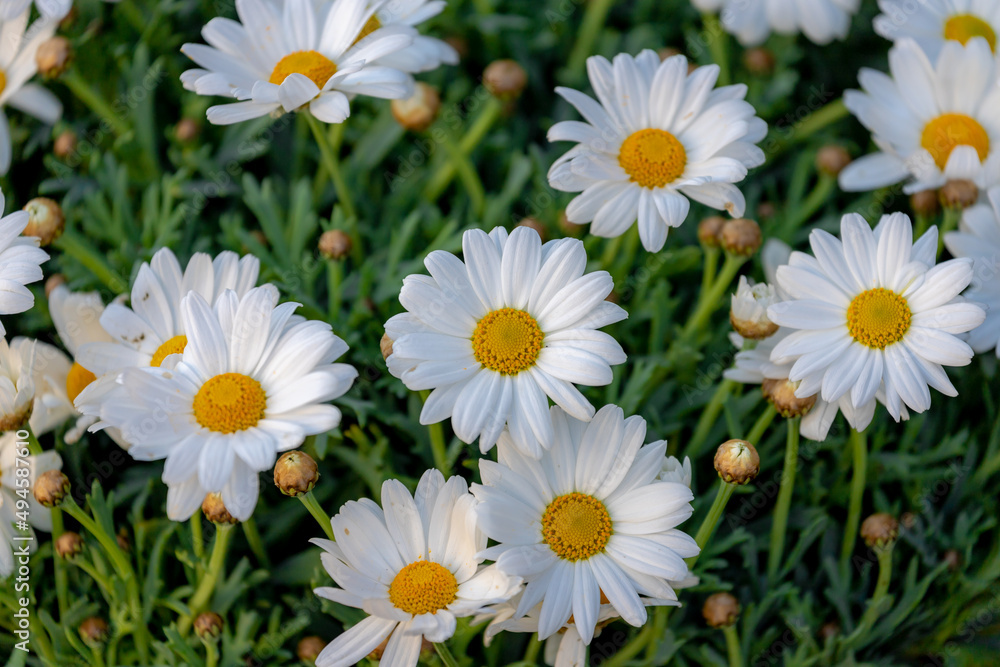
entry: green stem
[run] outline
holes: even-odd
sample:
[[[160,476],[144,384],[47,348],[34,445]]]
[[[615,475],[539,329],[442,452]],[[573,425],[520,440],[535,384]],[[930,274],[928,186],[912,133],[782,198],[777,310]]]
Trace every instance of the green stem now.
[[[244,534],[251,549],[257,559],[259,564],[267,570],[270,566],[269,560],[253,516],[251,515],[248,519],[242,522],[242,526]]]
[[[806,139],[828,126],[848,116],[849,112],[844,103],[842,98],[838,98],[812,112],[791,128],[778,126],[773,128],[763,145],[769,161],[774,159],[785,150],[793,145]]]
[[[729,500],[736,487],[737,486],[720,479],[718,489],[714,501],[696,534],[695,540],[702,552],[713,534]],[[693,568],[700,556],[700,552],[698,555],[688,558],[686,562],[689,568]]]
[[[702,411],[691,439],[684,452],[684,456],[697,457],[728,397],[737,383],[724,378],[718,385],[709,402]]]
[[[632,640],[606,660],[600,663],[602,667],[622,667],[628,663],[632,658],[640,653],[644,647],[647,647],[650,643],[658,640],[654,633],[654,624],[647,623],[642,629]]]
[[[605,26],[607,16],[614,0],[591,0],[587,4],[584,16],[577,34],[577,38],[569,57],[568,68],[570,75],[575,79],[582,76],[587,58],[593,53],[594,44],[598,36]]]
[[[58,554],[53,553],[53,562],[55,577],[56,592],[60,621],[64,621],[68,606],[68,581],[66,564]],[[54,545],[60,537],[65,532],[62,511],[56,507],[51,510],[52,524],[52,541]]]
[[[97,647],[91,647],[92,663],[91,663],[93,667],[105,667],[105,663],[101,649]]]
[[[879,570],[875,589],[872,597],[859,623],[859,628],[869,630],[883,613],[884,604],[891,580],[892,568],[892,557],[894,542],[890,542],[883,546],[874,548],[879,562]]]
[[[78,99],[104,120],[118,137],[123,136],[129,132],[129,127],[121,115],[117,113],[99,92],[95,90],[85,78],[80,75],[76,68],[71,68],[61,76],[61,80]]]
[[[490,96],[484,105],[482,110],[460,141],[458,145],[462,155],[467,156],[479,145],[496,121],[501,116],[504,104],[494,97]],[[438,166],[425,187],[424,192],[425,198],[431,201],[436,201],[447,188],[455,175],[455,167],[451,161],[446,161]]]
[[[433,645],[438,655],[445,667],[459,667],[459,664],[445,643],[441,642],[435,643]]]
[[[720,73],[716,84],[720,86],[728,85],[730,78],[730,68],[728,51],[729,39],[727,34],[723,29],[718,16],[712,13],[706,13],[701,16],[712,59],[720,68]]]
[[[320,150],[322,162],[334,185],[341,205],[347,218],[355,221],[357,217],[352,197],[343,177],[338,158],[329,137],[320,123],[310,112],[306,111],[304,115]],[[354,247],[360,249],[360,239],[352,233],[352,240]]]
[[[709,318],[718,306],[720,300],[731,285],[733,279],[747,259],[745,256],[727,255],[724,263],[712,286],[708,291],[701,295],[694,311],[688,320],[680,336],[681,340],[690,340],[704,328]]]
[[[213,548],[208,568],[189,603],[190,614],[181,618],[177,628],[182,636],[186,635],[196,617],[203,612],[211,600],[224,565],[234,525],[226,524],[217,525]]]
[[[849,508],[845,527],[841,553],[841,568],[845,575],[849,572],[849,562],[857,538],[866,480],[867,464],[867,442],[864,433],[851,429],[850,439],[853,455],[853,474]]]
[[[451,467],[449,463],[443,429],[441,421],[428,425],[433,460],[435,465],[447,479],[451,474]],[[429,390],[422,390],[420,394],[425,403],[430,394]]]
[[[108,263],[103,255],[98,252],[88,243],[74,231],[66,229],[62,235],[51,244],[61,251],[77,260],[97,278],[114,292],[123,292],[128,286],[126,281],[122,279]]]
[[[307,493],[297,496],[302,503],[321,527],[328,539],[335,542],[335,538],[329,515],[321,508],[312,491]]]
[[[702,281],[699,293],[699,300],[704,297],[714,283],[718,267],[718,261],[720,253],[720,248],[713,246],[706,246],[704,249],[704,257]]]
[[[735,624],[723,626],[723,632],[725,637],[727,648],[728,659],[730,667],[743,667],[744,663],[738,635]]]
[[[962,217],[963,209],[955,207],[944,208],[943,220],[939,230],[937,254],[939,257],[944,247],[944,239],[946,234],[956,229],[959,221]]]
[[[204,543],[202,523],[202,514],[199,508],[190,519],[190,523],[192,538],[193,550],[196,557],[200,562],[204,557]]]
[[[477,218],[482,216],[485,208],[485,190],[479,176],[467,155],[463,154],[450,135],[446,134],[443,140],[443,144],[449,156],[453,168],[457,173],[471,201],[473,213]]]
[[[837,178],[826,173],[821,173],[819,179],[811,192],[794,213],[790,215],[783,228],[783,236],[788,239],[801,225],[807,221],[826,203],[837,184]]]
[[[774,408],[773,404],[768,403],[767,407],[757,420],[745,439],[756,447],[767,429],[773,421],[777,413],[776,409]]]
[[[787,420],[787,433],[784,465],[771,533],[770,550],[768,561],[768,577],[773,580],[782,562],[788,518],[798,464],[799,440],[799,417]]]
[[[51,643],[44,626],[35,613],[29,610],[29,624],[32,629],[30,638],[32,643],[36,646],[38,653],[48,665],[57,665],[56,657]]]
[[[528,643],[523,662],[527,664],[533,665],[537,664],[537,657],[543,644],[539,639],[537,633],[534,633],[531,637]]]
[[[214,639],[203,640],[206,651],[206,658],[205,667],[217,667],[219,658],[219,652]]]
[[[342,260],[329,259],[327,263],[328,308],[330,320],[336,321],[339,316],[342,305],[342,289],[343,273]]]

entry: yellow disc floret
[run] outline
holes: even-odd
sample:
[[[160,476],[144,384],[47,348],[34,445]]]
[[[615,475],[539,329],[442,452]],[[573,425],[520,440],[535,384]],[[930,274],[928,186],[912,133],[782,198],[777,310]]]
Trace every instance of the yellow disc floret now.
[[[414,616],[428,613],[433,614],[451,604],[457,598],[458,584],[456,578],[449,570],[440,564],[429,561],[416,561],[402,568],[394,578],[389,588],[389,599],[395,607]]]
[[[382,27],[382,24],[374,13],[367,21],[356,39],[355,39],[354,44],[356,44],[366,37]]]
[[[526,312],[511,308],[504,308],[489,313],[479,320],[473,334],[472,345],[476,360],[484,366],[504,375],[514,375],[532,367],[535,363],[543,345],[544,335],[534,318]]]
[[[847,311],[847,325],[850,333],[855,340],[869,348],[882,349],[901,340],[909,329],[911,322],[911,311],[905,298],[893,291],[885,288],[873,288],[859,294],[851,302]]]
[[[267,402],[265,393],[260,384],[254,379],[238,373],[225,373],[211,378],[202,385],[195,397],[193,403],[194,416],[200,425],[214,432],[233,433],[254,427],[264,416]]]
[[[269,79],[270,83],[278,85],[282,84],[287,77],[294,73],[302,74],[313,81],[321,90],[327,82],[337,71],[337,65],[319,52],[312,50],[305,50],[292,53],[282,58],[275,66]]]
[[[185,335],[179,335],[171,338],[158,347],[151,358],[150,367],[159,367],[167,356],[174,354],[182,354],[187,344],[187,339]]]
[[[929,152],[940,169],[944,169],[954,148],[961,145],[971,146],[977,151],[980,161],[985,161],[989,153],[990,141],[988,134],[979,122],[967,115],[955,113],[948,113],[931,120],[924,128],[921,138],[921,146]]]
[[[542,534],[543,540],[557,556],[565,560],[574,561],[584,560],[603,552],[613,532],[611,518],[604,504],[592,496],[577,492],[556,497],[547,507],[542,518]]]
[[[685,149],[679,140],[670,133],[659,129],[645,129],[634,133],[623,141],[619,154],[619,163],[633,182],[650,189],[662,187],[680,178],[684,173],[687,158]]]
[[[989,23],[978,17],[971,14],[957,14],[949,18],[944,25],[944,35],[945,39],[959,42],[964,45],[974,37],[984,37],[992,50],[996,51],[996,33]]]
[[[66,392],[70,403],[73,403],[78,395],[90,384],[97,379],[95,374],[85,368],[75,361],[66,377]]]

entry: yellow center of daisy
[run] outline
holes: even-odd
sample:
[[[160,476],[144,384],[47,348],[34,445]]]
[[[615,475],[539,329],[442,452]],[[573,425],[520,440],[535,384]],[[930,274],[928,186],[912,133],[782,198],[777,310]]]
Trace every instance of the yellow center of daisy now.
[[[472,337],[472,345],[476,360],[484,366],[504,375],[514,375],[534,366],[542,347],[544,336],[535,319],[526,312],[511,308],[505,308],[490,312],[478,321]]]
[[[990,139],[982,125],[974,119],[964,114],[948,113],[931,120],[924,128],[921,138],[921,146],[929,152],[940,169],[944,169],[953,149],[961,144],[971,146],[977,151],[980,161],[984,161],[989,153],[990,145]]]
[[[644,129],[630,135],[622,144],[619,155],[619,163],[629,176],[630,180],[646,188],[659,188],[680,178],[684,172],[687,158],[684,146],[671,133],[657,129]]]
[[[588,559],[604,550],[613,532],[611,518],[604,504],[592,496],[577,492],[556,497],[547,507],[542,518],[542,539],[558,557],[570,561],[576,561]]]
[[[269,79],[270,83],[278,85],[282,84],[287,77],[294,73],[302,74],[311,80],[321,89],[337,71],[336,64],[320,53],[313,50],[305,50],[292,53],[282,58],[275,66]]]
[[[85,368],[75,361],[66,377],[66,392],[70,403],[73,403],[79,394],[91,383],[96,380],[95,374]]]
[[[458,584],[456,578],[448,569],[437,563],[426,561],[417,561],[404,567],[394,578],[389,588],[389,597],[394,607],[412,615],[433,614],[451,604],[457,598]]]
[[[183,353],[187,343],[187,339],[185,335],[179,335],[171,338],[159,346],[153,355],[150,364],[151,367],[160,367],[164,359],[171,354],[178,354]]]
[[[906,300],[894,291],[884,288],[873,288],[859,294],[852,301],[847,310],[847,325],[850,333],[855,340],[869,348],[882,349],[901,340],[909,329],[911,321],[911,311]]]
[[[194,416],[200,425],[214,432],[231,433],[245,430],[255,426],[264,416],[266,405],[266,395],[259,382],[245,375],[237,373],[225,373],[211,378],[202,385],[195,397],[193,403]]]
[[[971,14],[960,14],[950,17],[946,22],[944,28],[944,35],[945,39],[959,42],[964,45],[974,37],[984,37],[992,50],[996,50],[996,33],[988,23],[980,18]]]
[[[373,14],[367,21],[353,44],[356,44],[377,30],[382,27],[382,25],[377,17]]]

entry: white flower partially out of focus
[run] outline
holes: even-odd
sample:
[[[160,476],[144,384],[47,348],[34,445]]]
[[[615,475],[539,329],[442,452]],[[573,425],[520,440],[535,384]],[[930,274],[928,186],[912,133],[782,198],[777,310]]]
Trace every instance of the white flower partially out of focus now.
[[[62,461],[58,454],[51,450],[35,455],[27,454],[27,441],[19,441],[15,432],[9,432],[0,436],[0,582],[12,573],[15,565],[13,549],[26,545],[33,551],[37,543],[34,539],[27,541],[18,540],[15,544],[14,537],[34,536],[34,529],[52,532],[51,510],[41,505],[30,492],[22,496],[17,492],[33,488],[35,480],[46,471],[62,469]],[[29,526],[27,531],[19,531],[15,524],[25,519]],[[18,474],[18,469],[29,471],[24,478]],[[27,504],[23,509],[18,507],[19,503]],[[18,486],[23,481],[27,486]]]
[[[848,34],[853,16],[860,8],[861,0],[692,0],[692,4],[701,11],[719,11],[722,24],[725,30],[736,37],[743,46],[756,46],[761,44],[773,33],[788,35],[801,33],[814,43],[824,45],[836,39],[844,39]]]
[[[913,38],[932,60],[938,56],[945,43],[951,41],[963,44],[976,37],[984,38],[995,53],[997,45],[997,36],[1000,31],[1000,3],[993,0],[911,0],[879,0],[878,5],[882,13],[874,19],[873,25],[878,34],[894,42],[904,38]]]

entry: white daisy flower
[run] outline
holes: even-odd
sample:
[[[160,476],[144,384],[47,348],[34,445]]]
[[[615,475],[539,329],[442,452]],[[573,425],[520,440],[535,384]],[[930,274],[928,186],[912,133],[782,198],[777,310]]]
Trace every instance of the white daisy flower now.
[[[1000,5],[994,0],[921,0],[917,3],[910,0],[879,0],[878,4],[882,13],[874,19],[873,25],[878,34],[894,42],[904,38],[913,38],[932,60],[937,58],[946,41],[954,41],[964,45],[974,38],[979,37],[986,39],[991,49],[995,52],[997,44],[997,33],[1000,28]]]
[[[35,540],[14,542],[14,537],[35,535],[33,529],[52,532],[51,511],[40,504],[30,491],[38,477],[47,471],[61,469],[62,461],[55,451],[46,451],[36,455],[27,455],[27,441],[18,441],[15,431],[0,435],[0,580],[10,575],[15,567],[13,549],[27,544],[32,551],[35,547]],[[19,531],[15,524],[26,519],[29,526],[27,531]],[[24,469],[27,461],[28,477],[20,477],[17,469]],[[28,486],[18,486],[24,482]]]
[[[731,298],[730,321],[733,327],[741,336],[757,340],[763,339],[772,335],[778,328],[767,318],[767,308],[780,301],[775,288],[767,283],[754,283],[745,276],[741,276],[736,291]]]
[[[358,374],[350,365],[334,363],[348,348],[323,321],[307,321],[292,325],[287,324],[298,304],[288,302],[277,306],[277,289],[268,285],[252,289],[241,299],[234,290],[225,291],[212,308],[201,293],[192,290],[181,302],[181,313],[190,335],[182,354],[171,354],[160,367],[128,368],[117,379],[123,390],[106,396],[101,412],[107,423],[120,429],[125,439],[133,445],[128,451],[137,461],[166,459],[162,479],[169,487],[166,513],[173,520],[187,520],[198,508],[208,493],[220,493],[225,507],[236,518],[243,521],[252,514],[259,492],[258,473],[273,466],[277,453],[298,447],[307,435],[326,432],[340,424],[341,410],[326,402],[345,394]]]
[[[788,379],[801,383],[795,396],[806,397],[817,394],[830,404],[849,394],[855,410],[867,405],[882,387],[887,409],[898,422],[904,405],[915,412],[924,412],[930,405],[929,385],[951,397],[957,394],[942,366],[965,366],[972,360],[972,349],[955,335],[974,329],[986,319],[983,308],[958,296],[972,280],[972,259],[955,259],[935,265],[937,230],[933,228],[913,244],[910,218],[901,214],[885,215],[874,231],[860,215],[850,213],[841,219],[841,240],[821,230],[813,230],[809,238],[815,256],[793,252],[788,265],[777,269],[778,283],[791,300],[769,307],[770,320],[795,331],[776,344],[770,359],[779,364],[793,362]]]
[[[868,191],[907,180],[904,191],[908,193],[940,187],[950,180],[971,180],[982,190],[1000,183],[1000,116],[996,113],[1000,100],[995,59],[985,39],[975,37],[965,46],[955,41],[944,44],[936,61],[932,62],[915,41],[904,37],[888,53],[891,76],[863,67],[858,77],[864,91],[850,90],[845,92],[844,100],[847,107],[872,134],[879,151],[851,162],[839,175],[840,187],[847,191]]]
[[[74,355],[78,364],[98,378],[87,383],[74,401],[76,408],[83,414],[93,418],[102,418],[101,409],[109,392],[121,391],[115,380],[126,367],[159,367],[168,355],[183,352],[187,341],[187,329],[180,303],[190,291],[197,291],[211,306],[227,290],[234,290],[238,298],[244,296],[256,283],[259,273],[259,260],[250,254],[241,258],[235,253],[226,250],[214,258],[204,253],[195,253],[183,271],[176,257],[167,247],[155,253],[150,263],[141,264],[131,292],[131,308],[116,302],[104,309],[99,318],[99,323],[112,340],[95,339],[81,344]],[[93,428],[98,430],[107,426],[99,421]]]
[[[434,251],[424,260],[431,276],[408,275],[398,298],[408,312],[392,317],[384,326],[393,343],[387,366],[411,390],[433,389],[421,412],[420,422],[427,425],[451,417],[454,431],[461,440],[470,444],[478,437],[484,454],[494,445],[506,424],[515,443],[526,454],[536,458],[554,441],[548,413],[548,397],[578,419],[588,421],[595,410],[574,385],[603,386],[612,382],[611,366],[627,360],[619,343],[598,329],[628,317],[622,308],[605,300],[613,287],[613,280],[605,270],[584,275],[587,260],[582,241],[562,238],[543,245],[536,231],[520,226],[509,234],[499,226],[488,235],[480,230],[468,230],[463,237],[464,263],[448,252]]]
[[[0,432],[21,429],[30,417],[35,396],[34,372],[35,354],[35,342],[27,339],[16,339],[9,345],[6,339],[0,338]]]
[[[677,55],[663,61],[650,49],[633,58],[623,53],[615,57],[613,63],[598,55],[587,59],[589,78],[599,102],[576,90],[556,87],[556,92],[573,105],[588,122],[562,121],[548,131],[548,141],[572,141],[578,144],[557,160],[548,171],[549,184],[558,191],[581,192],[567,207],[566,216],[573,223],[591,223],[590,233],[603,237],[617,237],[638,221],[640,238],[647,251],[655,252],[663,248],[669,228],[681,225],[688,214],[691,199],[716,209],[725,209],[736,218],[744,215],[745,199],[734,183],[742,181],[749,169],[764,163],[764,152],[754,145],[766,136],[767,124],[755,115],[755,109],[744,100],[748,88],[742,84],[713,89],[719,73],[718,65],[700,67],[689,75],[686,57]]]
[[[555,405],[550,412],[555,441],[539,462],[525,456],[504,433],[498,444],[498,462],[480,460],[481,485],[474,484],[471,491],[479,500],[479,525],[487,536],[499,543],[484,552],[506,574],[523,577],[528,582],[514,617],[523,617],[540,602],[538,637],[544,639],[559,631],[572,617],[584,644],[591,643],[599,617],[602,593],[620,617],[633,626],[641,626],[648,617],[640,595],[672,605],[679,605],[671,581],[683,581],[690,575],[684,558],[700,553],[694,539],[674,527],[692,515],[692,491],[682,483],[656,481],[664,465],[666,442],[660,441],[643,446],[647,424],[640,416],[625,419],[621,409],[610,404],[601,409],[589,424],[575,419]]]
[[[374,63],[402,71],[414,73],[432,70],[444,64],[453,65],[459,63],[459,55],[455,49],[445,42],[432,37],[416,34],[411,45],[377,59]],[[394,0],[390,2],[377,2],[371,0],[371,6],[375,8],[375,13],[369,18],[362,31],[359,39],[364,38],[381,27],[401,26],[414,27],[440,14],[448,4],[443,0]]]
[[[12,157],[12,145],[8,121],[2,109],[8,105],[30,115],[47,124],[53,124],[61,117],[62,105],[56,96],[41,85],[27,82],[37,73],[36,52],[39,46],[54,35],[58,24],[58,19],[44,16],[28,26],[30,6],[16,14],[0,18],[0,105],[0,175],[5,175],[10,168]]]
[[[423,474],[413,497],[399,480],[386,480],[382,487],[382,507],[367,499],[345,504],[331,522],[337,542],[317,538],[310,541],[323,548],[322,563],[339,588],[325,587],[314,589],[317,596],[351,607],[365,610],[370,615],[329,643],[316,660],[317,667],[346,667],[357,663],[388,639],[380,664],[390,667],[416,667],[423,640],[442,643],[454,635],[457,618],[471,616],[486,607],[509,599],[520,589],[521,579],[504,575],[493,566],[479,566],[483,559],[477,555],[487,546],[486,538],[476,525],[476,503],[463,479],[456,476],[446,482],[440,472],[431,469]]]
[[[861,4],[860,0],[692,0],[692,4],[701,11],[721,11],[720,16],[724,29],[735,36],[743,46],[756,46],[762,44],[773,32],[785,35],[803,34],[814,43],[822,45],[847,37],[853,15],[857,12]]]
[[[185,71],[181,78],[184,87],[201,95],[233,97],[240,102],[208,108],[208,120],[215,124],[231,124],[274,113],[291,112],[306,106],[317,119],[330,123],[342,123],[350,114],[349,97],[358,94],[391,99],[409,97],[414,83],[409,75],[393,68],[373,63],[413,44],[415,32],[411,27],[397,23],[374,31],[363,39],[356,41],[376,11],[366,0],[289,0],[280,3],[275,0],[235,0],[239,22],[223,18],[213,18],[201,32],[209,45],[185,44],[181,50],[202,68]]]
[[[977,354],[993,350],[1000,356],[1000,282],[997,278],[1000,271],[1000,187],[994,187],[987,194],[988,204],[981,204],[965,209],[958,231],[946,234],[944,243],[953,256],[969,258],[974,261],[973,280],[966,295],[972,300],[986,306],[986,319],[980,326],[971,331],[966,341]]]
[[[34,0],[34,4],[37,8],[41,16],[58,20],[64,18],[69,12],[72,6],[72,0]],[[11,20],[30,10],[33,0],[0,0],[0,20]]]
[[[25,285],[42,280],[43,274],[40,265],[49,259],[48,253],[39,248],[39,238],[21,235],[29,221],[29,215],[26,211],[18,210],[0,218],[0,315],[16,314],[29,310],[34,304],[34,295]],[[0,191],[0,214],[5,209],[5,196]],[[3,325],[0,321],[0,336],[7,334]],[[2,127],[6,128],[6,123],[2,122]]]

